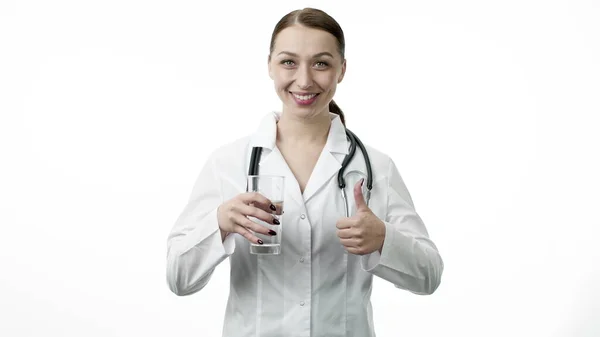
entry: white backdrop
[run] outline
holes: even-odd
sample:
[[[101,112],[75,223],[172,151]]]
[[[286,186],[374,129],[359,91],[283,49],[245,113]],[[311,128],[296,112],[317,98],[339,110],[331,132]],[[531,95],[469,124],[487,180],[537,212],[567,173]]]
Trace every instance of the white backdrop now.
[[[600,251],[597,246],[599,197],[600,29],[600,4],[596,1],[372,1],[352,4],[335,1],[1,1],[0,6],[0,336],[220,336],[228,288],[228,262],[221,264],[204,291],[182,298],[168,291],[165,273],[166,239],[210,150],[254,129],[260,116],[281,106],[267,73],[268,42],[274,25],[286,12],[307,6],[322,8],[337,19],[346,33],[348,69],[334,99],[346,113],[349,127],[368,143],[394,157],[419,212],[444,259],[445,270],[440,288],[432,296],[416,296],[377,278],[372,298],[377,336],[516,336],[585,337],[600,336]]]

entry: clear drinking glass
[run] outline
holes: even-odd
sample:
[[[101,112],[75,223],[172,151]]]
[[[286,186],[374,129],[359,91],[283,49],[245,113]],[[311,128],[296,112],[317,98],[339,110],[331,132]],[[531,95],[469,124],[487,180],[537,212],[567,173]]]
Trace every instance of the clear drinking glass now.
[[[250,243],[250,254],[278,255],[281,251],[282,230],[283,222],[282,218],[283,208],[285,181],[284,176],[260,175],[251,175],[247,177],[247,192],[257,192],[269,199],[276,208],[276,211],[269,210],[280,223],[279,225],[273,225],[252,217],[248,217],[250,220],[276,232],[276,235],[266,235],[252,231],[253,234],[262,240],[263,244]]]

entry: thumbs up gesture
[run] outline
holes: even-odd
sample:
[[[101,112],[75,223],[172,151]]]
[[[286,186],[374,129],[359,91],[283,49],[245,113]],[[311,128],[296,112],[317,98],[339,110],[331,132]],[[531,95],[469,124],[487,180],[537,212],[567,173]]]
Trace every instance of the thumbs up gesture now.
[[[368,254],[378,250],[381,254],[386,230],[385,225],[370,209],[365,202],[362,192],[362,185],[365,179],[361,179],[354,187],[354,196],[356,204],[356,214],[351,217],[343,217],[336,223],[337,233],[341,243],[349,253],[360,255]]]

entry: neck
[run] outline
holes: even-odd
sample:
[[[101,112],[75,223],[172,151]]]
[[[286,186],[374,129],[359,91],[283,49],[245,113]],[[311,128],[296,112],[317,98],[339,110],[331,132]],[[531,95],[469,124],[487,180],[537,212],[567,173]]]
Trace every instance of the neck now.
[[[283,113],[277,125],[277,142],[280,144],[307,145],[313,145],[324,146],[327,140],[331,122],[328,113],[321,113],[315,116],[308,118],[299,118],[291,114]]]

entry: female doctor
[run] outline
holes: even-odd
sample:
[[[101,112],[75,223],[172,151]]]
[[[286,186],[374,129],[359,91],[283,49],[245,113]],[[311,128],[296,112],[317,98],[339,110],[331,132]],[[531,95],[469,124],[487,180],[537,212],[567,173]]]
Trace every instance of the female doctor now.
[[[181,296],[193,294],[205,287],[216,267],[226,259],[230,259],[230,290],[226,309],[223,336],[307,336],[375,336],[370,298],[374,275],[387,280],[398,288],[417,294],[432,294],[440,284],[443,267],[442,259],[415,209],[409,193],[392,158],[365,144],[372,169],[372,192],[368,206],[362,192],[367,171],[364,157],[358,148],[345,172],[356,172],[345,177],[350,216],[346,215],[337,177],[350,145],[346,135],[344,115],[332,99],[345,73],[344,36],[338,22],[321,10],[306,8],[286,14],[277,24],[272,35],[268,63],[269,75],[283,104],[282,111],[266,114],[255,133],[221,146],[212,153],[200,173],[188,202],[170,232],[167,243],[167,282],[172,292]],[[250,220],[249,216],[273,223],[271,201],[257,193],[246,193],[246,177],[253,147],[261,147],[260,174],[285,176],[285,201],[281,255],[254,255],[249,253],[249,243],[263,243],[253,233],[269,234],[269,230]]]

